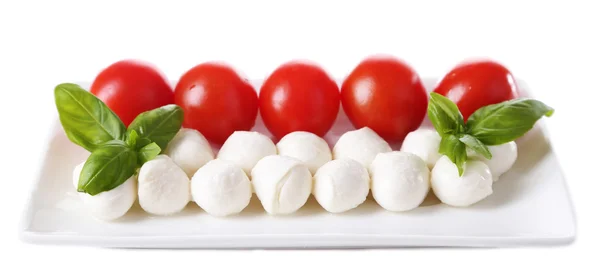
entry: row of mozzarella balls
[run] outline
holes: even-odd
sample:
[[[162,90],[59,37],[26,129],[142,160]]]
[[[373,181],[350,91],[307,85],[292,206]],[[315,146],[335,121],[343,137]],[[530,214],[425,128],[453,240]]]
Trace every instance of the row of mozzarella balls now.
[[[451,161],[438,153],[440,138],[436,132],[430,129],[418,129],[407,136],[400,151],[393,151],[387,142],[368,127],[344,133],[335,145],[332,152],[324,139],[308,132],[294,132],[285,136],[275,145],[270,138],[257,132],[239,131],[233,133],[223,145],[216,158],[207,140],[196,130],[182,129],[169,144],[164,153],[142,166],[136,180],[134,176],[115,189],[92,196],[81,193],[85,204],[97,218],[109,220],[117,218],[127,213],[137,197],[141,206],[146,212],[157,215],[169,215],[179,212],[192,200],[208,213],[215,216],[226,216],[241,212],[249,203],[254,191],[266,211],[271,214],[287,214],[295,212],[305,204],[311,193],[324,209],[333,213],[345,212],[358,206],[365,201],[370,189],[376,202],[382,207],[391,211],[406,211],[417,207],[422,203],[431,187],[442,202],[455,206],[468,206],[491,194],[492,174],[496,178],[509,169],[516,158],[516,146],[512,145],[514,154],[508,167],[495,164],[496,155],[506,155],[505,146],[491,149],[495,157],[491,160],[482,159],[471,153],[474,158],[468,162],[463,177],[458,177],[457,169]],[[73,181],[76,186],[83,163],[74,169]]]

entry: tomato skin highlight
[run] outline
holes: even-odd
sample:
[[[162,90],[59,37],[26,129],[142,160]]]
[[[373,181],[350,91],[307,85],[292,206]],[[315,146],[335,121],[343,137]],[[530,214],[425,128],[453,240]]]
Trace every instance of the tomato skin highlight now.
[[[451,100],[456,103],[463,116],[466,121],[471,114],[481,107],[517,98],[519,94],[515,79],[509,70],[500,64],[489,60],[478,60],[461,63],[451,70],[439,83],[434,91],[449,98]]]
[[[284,64],[279,67],[269,76],[260,89],[259,102],[260,114],[268,130],[278,139],[293,131],[305,131],[313,133],[319,136],[324,136],[332,127],[337,117],[340,106],[340,100],[339,89],[336,83],[323,69],[316,65],[298,61],[292,61]]]
[[[211,142],[221,144],[235,131],[248,131],[254,126],[258,112],[258,97],[256,91],[248,81],[240,76],[232,67],[220,63],[208,62],[196,66],[187,71],[180,79],[175,88],[175,103],[184,109],[184,118],[183,127],[196,129],[204,135]]]
[[[369,127],[388,142],[401,142],[407,134],[420,126],[426,114],[428,99],[426,91],[418,75],[410,66],[398,59],[391,57],[369,57],[361,62],[344,81],[341,88],[341,101],[345,112],[355,128]]]
[[[145,62],[134,60],[123,60],[112,64],[100,72],[92,83],[90,91],[105,103],[123,122],[127,127],[136,116],[143,112],[157,108],[174,102],[173,90],[163,75],[153,66]]]

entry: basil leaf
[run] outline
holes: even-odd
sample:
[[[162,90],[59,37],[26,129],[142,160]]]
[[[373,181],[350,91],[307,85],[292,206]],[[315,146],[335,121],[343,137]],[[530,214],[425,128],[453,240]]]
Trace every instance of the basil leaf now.
[[[462,142],[468,147],[475,151],[477,153],[483,156],[487,159],[491,159],[492,155],[487,146],[483,144],[483,143],[473,136],[466,134],[464,134],[458,139]]]
[[[475,137],[486,145],[498,145],[513,141],[532,129],[537,120],[544,116],[550,117],[555,110],[539,101],[531,99],[515,99],[506,102],[485,106],[479,109],[470,116],[467,122],[467,133]]]
[[[125,126],[115,113],[108,108],[103,102],[92,94],[75,84],[65,83],[57,85],[54,92],[55,96],[55,103],[59,114],[59,118],[65,132],[69,140],[91,152],[98,148],[102,144],[108,141],[117,139],[120,140],[124,138],[125,130]]]
[[[462,133],[464,130],[464,119],[457,106],[457,105],[447,98],[439,94],[432,92],[430,95],[427,112],[429,118],[437,132],[441,135]]]
[[[132,130],[127,133],[126,142],[126,144],[132,148],[132,149],[136,149],[136,145],[138,140],[139,140],[139,136],[137,132],[134,130]]]
[[[102,145],[91,153],[85,163],[81,173],[78,185],[78,191],[87,193],[91,195],[95,195],[105,191],[109,191],[117,187],[123,183],[134,174],[137,167],[137,155],[135,151],[128,146],[125,142],[118,140],[112,140]]]
[[[464,166],[467,160],[467,156],[466,147],[464,143],[459,140],[459,138],[454,135],[447,135],[442,137],[440,145],[439,153],[447,156],[457,167],[460,176],[462,176],[464,171]]]
[[[160,154],[161,150],[161,148],[154,142],[153,142],[141,148],[139,152],[138,153],[138,158],[140,165],[143,165],[144,163],[153,159]]]
[[[135,130],[140,135],[137,144],[137,149],[140,149],[152,142],[154,142],[162,149],[166,148],[167,144],[172,140],[176,133],[180,130],[183,120],[183,111],[178,105],[171,104],[150,111],[144,112],[137,116],[129,126],[129,131]]]

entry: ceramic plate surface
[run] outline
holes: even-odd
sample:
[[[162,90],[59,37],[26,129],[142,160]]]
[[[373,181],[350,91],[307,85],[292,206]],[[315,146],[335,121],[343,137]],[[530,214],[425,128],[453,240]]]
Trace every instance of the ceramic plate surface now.
[[[212,217],[191,202],[181,214],[165,217],[153,216],[145,213],[137,204],[122,218],[113,222],[105,222],[94,219],[84,208],[74,190],[71,181],[72,170],[75,165],[85,160],[88,154],[66,138],[57,119],[55,125],[46,142],[48,146],[38,180],[34,185],[26,207],[20,231],[22,240],[34,243],[68,244],[107,247],[148,248],[345,248],[454,246],[467,247],[494,247],[567,244],[573,241],[576,232],[573,209],[559,163],[553,152],[542,121],[528,134],[517,141],[519,156],[514,167],[494,183],[492,195],[469,208],[456,208],[441,204],[431,193],[422,206],[411,211],[400,213],[389,212],[378,206],[370,196],[364,204],[353,210],[340,214],[330,214],[323,210],[311,196],[308,203],[295,214],[286,216],[271,216],[265,213],[255,195],[249,206],[238,216],[223,218]],[[346,131],[353,128],[341,111],[337,122],[325,138],[331,145]],[[268,134],[259,118],[255,130]],[[425,85],[431,89],[436,82],[426,80]],[[526,86],[520,81],[520,89],[527,93]],[[392,145],[393,149],[398,150],[400,145]]]

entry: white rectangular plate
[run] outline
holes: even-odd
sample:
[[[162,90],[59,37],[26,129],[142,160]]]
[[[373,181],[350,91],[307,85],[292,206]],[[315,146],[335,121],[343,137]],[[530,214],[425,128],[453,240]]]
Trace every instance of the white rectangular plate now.
[[[440,203],[431,194],[420,208],[400,213],[389,212],[379,207],[371,197],[358,208],[342,214],[330,214],[323,210],[311,196],[308,203],[295,214],[287,216],[270,216],[265,213],[256,197],[240,215],[226,218],[213,218],[191,202],[181,214],[165,217],[147,215],[136,203],[126,216],[114,222],[105,222],[94,219],[87,213],[73,189],[71,177],[73,166],[85,160],[87,153],[67,139],[58,121],[51,133],[39,178],[28,201],[21,228],[21,238],[27,242],[40,243],[86,245],[105,247],[150,248],[343,248],[457,246],[464,247],[496,247],[534,245],[554,245],[570,243],[575,236],[574,214],[562,172],[541,123],[518,142],[519,157],[514,167],[493,185],[494,194],[469,208],[455,208]],[[351,127],[341,111],[337,123],[326,137],[330,144]],[[265,133],[265,128],[259,120],[255,129]],[[426,81],[426,85],[430,90],[436,82]],[[521,82],[519,87],[527,94],[525,85]],[[397,151],[398,145],[392,145]]]

